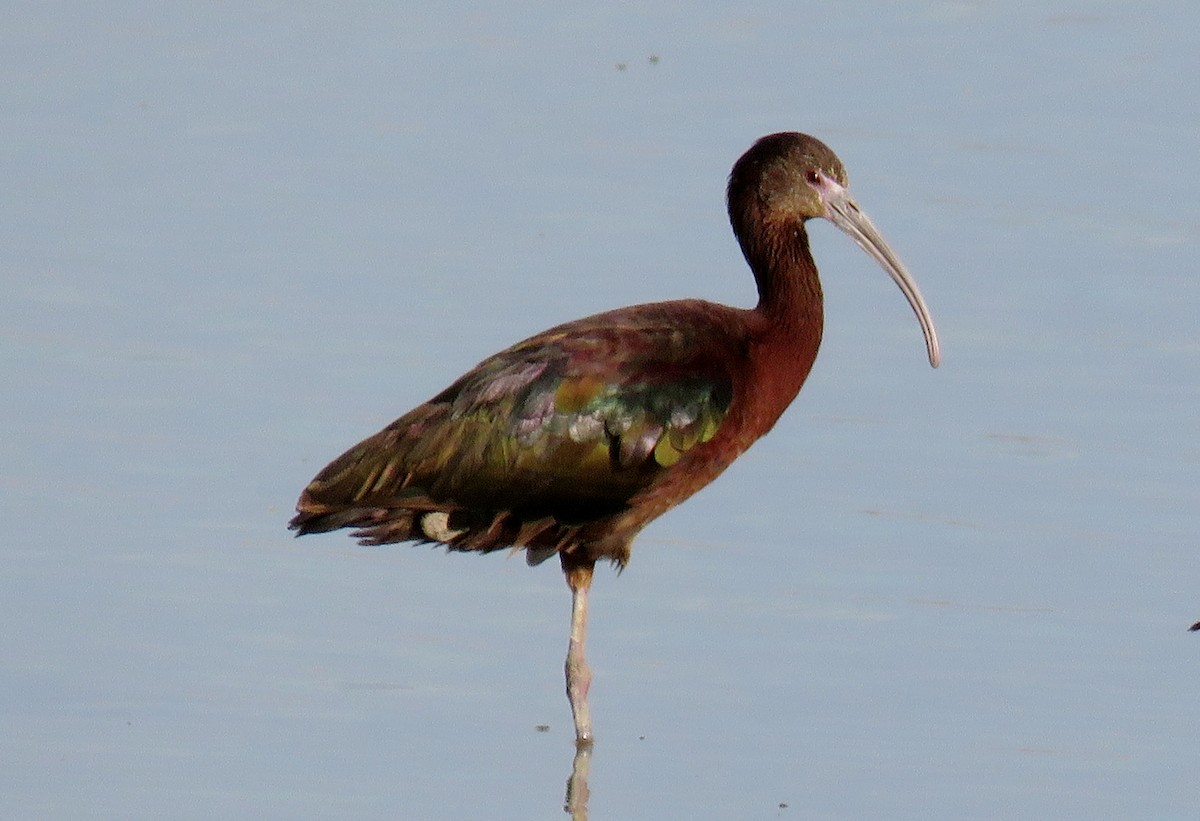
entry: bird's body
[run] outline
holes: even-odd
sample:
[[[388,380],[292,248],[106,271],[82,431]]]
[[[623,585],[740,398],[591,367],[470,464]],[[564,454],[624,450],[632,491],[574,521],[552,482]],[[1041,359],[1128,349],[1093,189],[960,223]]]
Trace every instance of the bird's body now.
[[[755,321],[754,313],[694,300],[652,304],[620,309],[558,326],[490,357],[438,395],[335,460],[304,493],[296,523],[305,533],[354,526],[363,540],[373,544],[413,540],[441,542],[456,550],[485,551],[509,547],[526,548],[533,563],[557,552],[581,561],[610,560],[623,566],[629,559],[629,542],[642,526],[714,478],[771,425],[799,389],[813,356],[783,358],[794,374],[775,391],[756,390],[755,363],[777,357],[769,349],[771,324]]]
[[[575,598],[566,678],[579,742],[591,741],[586,699],[590,677],[583,654],[586,596],[595,562],[606,559],[622,567],[629,561],[631,540],[649,522],[709,483],[774,424],[800,389],[815,359],[824,323],[821,291],[803,222],[818,215],[832,219],[881,262],[906,293],[925,330],[931,363],[937,365],[937,340],[915,285],[870,223],[845,192],[845,171],[829,149],[811,137],[786,132],[761,139],[735,166],[728,185],[731,222],[759,286],[758,307],[743,310],[693,299],[626,307],[557,326],[489,357],[438,395],[346,452],[323,470],[304,491],[290,526],[300,534],[352,527],[363,543],[436,542],[464,552],[523,547],[531,565],[557,554]]]

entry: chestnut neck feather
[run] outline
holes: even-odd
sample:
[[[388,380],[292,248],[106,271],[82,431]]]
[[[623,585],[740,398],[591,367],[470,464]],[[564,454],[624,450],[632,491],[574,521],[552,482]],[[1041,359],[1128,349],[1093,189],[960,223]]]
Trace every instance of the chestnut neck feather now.
[[[750,356],[749,414],[753,421],[748,431],[756,438],[769,430],[798,393],[812,367],[821,341],[823,326],[823,297],[817,270],[809,249],[807,234],[803,221],[792,218],[777,220],[760,219],[745,233],[735,221],[735,229],[746,259],[754,274],[759,292],[759,303],[752,313],[756,318]]]

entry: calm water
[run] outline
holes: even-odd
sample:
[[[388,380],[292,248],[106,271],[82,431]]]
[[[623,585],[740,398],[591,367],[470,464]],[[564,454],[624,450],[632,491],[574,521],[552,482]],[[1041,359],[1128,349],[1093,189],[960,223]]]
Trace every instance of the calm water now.
[[[35,5],[0,12],[0,245],[0,509],[6,525],[0,553],[0,814],[8,817],[559,818],[572,761],[572,729],[560,678],[570,599],[556,567],[412,548],[365,549],[338,535],[295,542],[283,528],[299,489],[332,455],[431,395],[488,352],[561,320],[632,302],[692,295],[749,305],[754,291],[722,213],[723,180],[735,158],[761,133],[796,128],[825,138],[846,161],[857,196],[921,282],[943,338],[945,365],[929,370],[909,307],[877,267],[828,224],[812,229],[827,294],[826,344],[802,396],[773,433],[706,492],[646,530],[624,575],[597,574],[589,646],[597,743],[590,767],[590,818],[1192,817],[1200,807],[1192,764],[1200,729],[1200,637],[1185,631],[1200,614],[1200,451],[1196,407],[1200,396],[1197,12],[1191,3],[787,3],[572,11],[551,3],[470,8],[252,4],[197,9],[132,3]]]

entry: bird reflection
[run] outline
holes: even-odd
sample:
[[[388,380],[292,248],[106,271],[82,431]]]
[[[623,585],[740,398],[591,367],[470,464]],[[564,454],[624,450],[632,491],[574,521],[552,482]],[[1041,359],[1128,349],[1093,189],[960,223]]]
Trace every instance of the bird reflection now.
[[[588,785],[588,777],[592,747],[591,742],[581,742],[576,744],[576,749],[573,760],[571,774],[567,782],[566,793],[564,801],[564,812],[570,815],[573,821],[586,821],[588,817],[588,800],[590,796],[590,791]]]

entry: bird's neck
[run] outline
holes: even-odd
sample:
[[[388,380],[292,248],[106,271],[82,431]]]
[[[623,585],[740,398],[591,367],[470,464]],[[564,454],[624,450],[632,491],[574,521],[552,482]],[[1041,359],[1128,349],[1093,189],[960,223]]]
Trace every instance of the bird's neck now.
[[[752,344],[751,367],[755,372],[756,396],[751,400],[754,423],[750,426],[758,436],[769,429],[798,393],[813,365],[821,340],[823,328],[823,300],[821,287],[803,224],[795,223],[756,233],[757,243],[744,243],[743,250],[755,276],[759,292],[759,303],[753,312],[759,319]]]
[[[823,295],[816,267],[809,248],[807,233],[802,222],[789,222],[758,232],[754,242],[743,243],[743,251],[755,277],[760,300],[755,311],[768,321],[766,332],[791,344],[797,354],[806,353],[810,363],[820,343],[823,321]]]

